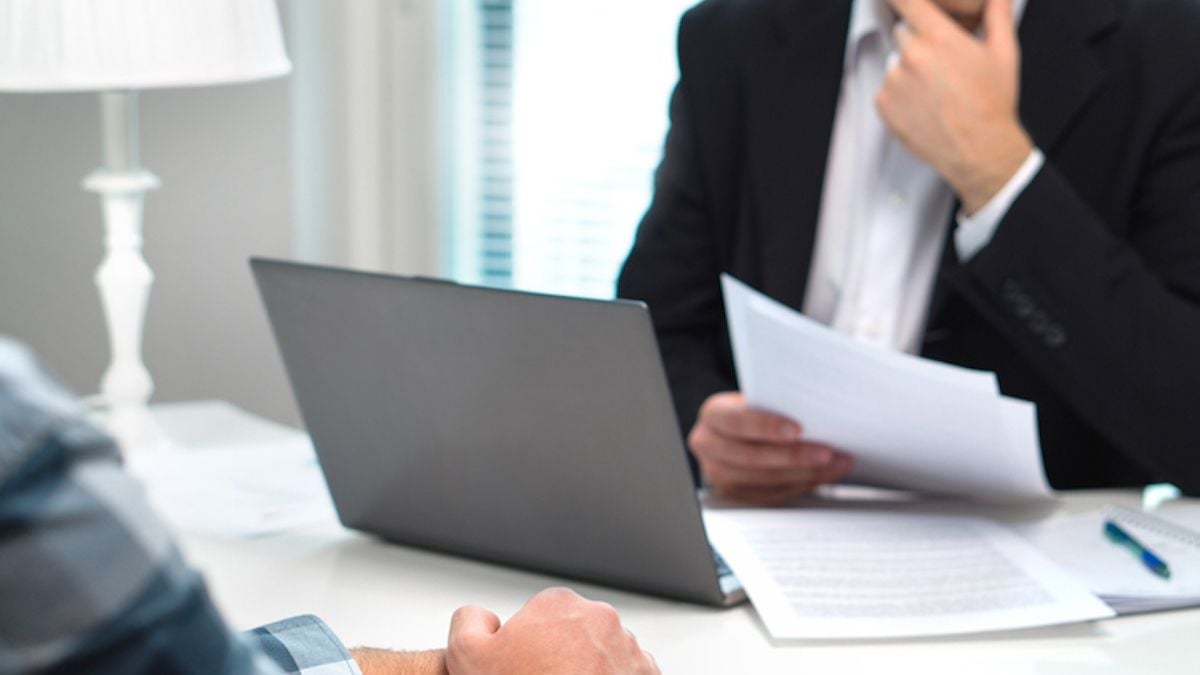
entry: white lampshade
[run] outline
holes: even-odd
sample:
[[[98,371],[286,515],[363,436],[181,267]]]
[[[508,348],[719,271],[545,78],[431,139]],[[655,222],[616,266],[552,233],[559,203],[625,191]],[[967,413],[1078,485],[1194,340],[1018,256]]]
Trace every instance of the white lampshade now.
[[[0,0],[0,90],[19,91],[121,90],[208,85],[256,80],[287,74],[291,67],[284,48],[275,0]]]

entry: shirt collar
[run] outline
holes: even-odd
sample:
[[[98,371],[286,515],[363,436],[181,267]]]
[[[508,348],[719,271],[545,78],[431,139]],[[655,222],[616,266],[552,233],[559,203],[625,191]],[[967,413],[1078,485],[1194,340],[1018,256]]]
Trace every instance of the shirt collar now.
[[[845,56],[846,69],[851,69],[863,41],[873,35],[878,35],[890,52],[892,45],[892,31],[896,23],[896,17],[887,0],[853,0]],[[1013,0],[1014,20],[1019,27],[1027,0]]]

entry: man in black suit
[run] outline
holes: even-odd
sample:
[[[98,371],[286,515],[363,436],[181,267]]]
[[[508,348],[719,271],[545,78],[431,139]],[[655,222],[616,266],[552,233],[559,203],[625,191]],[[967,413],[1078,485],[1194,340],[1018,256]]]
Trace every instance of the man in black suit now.
[[[671,102],[671,125],[654,197],[619,281],[619,295],[648,301],[682,425],[703,477],[727,496],[763,503],[780,502],[845,475],[854,458],[804,439],[803,423],[748,409],[736,390],[718,279],[724,271],[864,342],[997,373],[1003,393],[1037,402],[1044,462],[1051,485],[1062,489],[1172,481],[1189,493],[1200,493],[1200,2],[1191,0],[1027,0],[974,0],[708,0],[684,15],[679,34],[680,80]]]

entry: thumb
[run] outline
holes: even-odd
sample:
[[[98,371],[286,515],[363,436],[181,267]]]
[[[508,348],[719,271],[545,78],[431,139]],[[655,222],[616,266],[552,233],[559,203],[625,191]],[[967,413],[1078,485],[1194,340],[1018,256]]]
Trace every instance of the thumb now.
[[[465,638],[489,637],[500,629],[501,623],[497,615],[487,610],[477,606],[464,606],[456,610],[451,619],[450,631],[450,642]]]
[[[994,50],[1007,54],[1015,54],[1017,47],[1017,40],[1013,6],[1012,0],[986,0],[983,22],[986,43]]]

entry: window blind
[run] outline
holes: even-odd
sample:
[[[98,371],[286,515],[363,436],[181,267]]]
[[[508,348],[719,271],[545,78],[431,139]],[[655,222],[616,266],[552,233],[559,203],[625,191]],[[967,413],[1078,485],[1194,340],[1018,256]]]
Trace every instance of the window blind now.
[[[667,102],[677,75],[674,53],[676,25],[691,0],[608,0],[604,3],[576,3],[559,0],[459,0],[459,14],[448,22],[453,63],[450,99],[454,123],[451,140],[451,257],[454,277],[475,283],[589,297],[611,297],[619,267],[632,241],[634,230],[651,197],[653,171],[659,159],[667,126]]]

